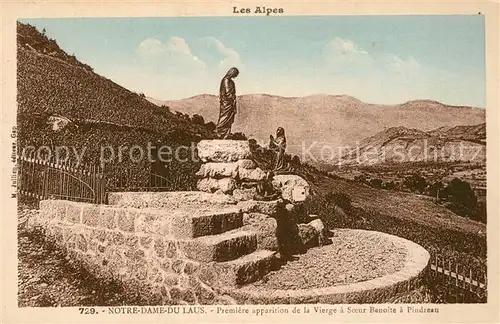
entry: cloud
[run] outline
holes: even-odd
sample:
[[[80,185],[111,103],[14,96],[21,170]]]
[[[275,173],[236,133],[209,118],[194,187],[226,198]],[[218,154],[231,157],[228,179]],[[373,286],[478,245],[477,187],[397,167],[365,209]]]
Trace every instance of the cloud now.
[[[148,38],[144,40],[139,44],[138,49],[139,54],[146,56],[155,56],[164,54],[167,50],[167,46],[157,39],[153,38]]]
[[[138,52],[142,57],[151,58],[163,58],[168,55],[172,59],[172,63],[179,64],[185,64],[192,65],[199,68],[205,68],[205,63],[196,56],[192,54],[189,44],[182,37],[172,36],[166,43],[162,43],[160,40],[153,38],[148,38],[142,41],[137,48]]]
[[[387,68],[391,71],[402,74],[404,76],[411,77],[416,72],[420,69],[420,65],[418,61],[410,56],[406,61],[397,56],[392,54],[386,54],[385,59],[385,63],[387,64]]]
[[[393,73],[406,78],[413,78],[420,68],[420,64],[415,58],[411,57],[405,60],[391,53],[383,53],[373,54],[364,50],[351,40],[339,38],[337,37],[325,44],[323,48],[323,59],[327,66],[332,72],[358,75],[386,75]]]
[[[353,41],[340,38],[337,37],[325,44],[323,48],[323,58],[328,68],[335,73],[351,73],[361,69],[367,69],[374,65],[374,59],[365,51],[360,49]]]
[[[203,40],[208,44],[215,47],[220,54],[224,57],[219,61],[219,68],[224,69],[228,69],[234,66],[242,70],[244,66],[241,60],[239,53],[234,50],[234,49],[226,47],[221,41],[214,37],[205,37]]]
[[[343,55],[350,56],[366,55],[369,53],[367,52],[362,50],[358,48],[358,47],[353,41],[349,40],[345,40],[341,38],[336,37],[331,41],[327,43],[326,47],[333,51],[342,53]]]

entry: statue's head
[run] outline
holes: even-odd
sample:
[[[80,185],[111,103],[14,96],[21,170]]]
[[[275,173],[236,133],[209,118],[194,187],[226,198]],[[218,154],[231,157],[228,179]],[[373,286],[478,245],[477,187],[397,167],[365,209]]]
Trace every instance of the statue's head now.
[[[284,128],[282,127],[278,127],[276,131],[276,135],[279,136],[284,136],[285,134]]]
[[[235,67],[231,67],[233,68],[230,68],[226,74],[226,77],[233,78],[237,77],[239,74],[239,70]]]

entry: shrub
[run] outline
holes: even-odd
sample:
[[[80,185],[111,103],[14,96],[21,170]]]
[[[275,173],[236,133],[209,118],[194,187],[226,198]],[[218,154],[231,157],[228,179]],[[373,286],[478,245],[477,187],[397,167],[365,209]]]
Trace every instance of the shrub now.
[[[191,118],[192,123],[196,124],[197,125],[204,125],[205,123],[204,119],[201,115],[197,114],[194,114]]]
[[[331,192],[326,195],[327,199],[344,210],[347,214],[351,211],[352,207],[351,199],[347,194],[343,193],[333,193]]]
[[[396,183],[395,185],[394,181],[388,181],[390,182],[386,182],[383,186],[385,189],[392,190],[396,189]]]
[[[427,187],[427,183],[424,177],[416,173],[415,173],[410,176],[405,178],[403,182],[404,187],[413,192],[423,193],[424,192],[426,187]]]
[[[372,187],[377,188],[382,188],[382,181],[381,179],[375,178],[376,179],[371,179],[369,183]]]
[[[216,127],[215,123],[211,121],[212,122],[205,123],[205,128],[210,131],[214,131],[216,128]]]
[[[365,175],[363,174],[359,174],[361,175],[357,175],[354,177],[354,181],[361,183],[367,184],[365,183],[367,183],[367,179]]]
[[[462,216],[467,216],[471,218],[475,218],[477,209],[477,198],[469,183],[458,178],[454,178],[444,189],[440,191],[440,197],[451,203],[449,206],[450,209],[456,213]]]
[[[486,223],[487,221],[487,206],[485,202],[478,202],[477,204],[476,211],[474,219],[481,222]]]
[[[306,208],[310,213],[318,215],[327,229],[342,228],[363,228],[364,224],[366,220],[360,216],[356,209],[351,203],[351,199],[347,194],[336,192],[327,192],[329,193],[309,196],[305,203]]]
[[[239,132],[231,134],[230,138],[233,140],[247,140],[247,138],[245,134],[241,132]]]

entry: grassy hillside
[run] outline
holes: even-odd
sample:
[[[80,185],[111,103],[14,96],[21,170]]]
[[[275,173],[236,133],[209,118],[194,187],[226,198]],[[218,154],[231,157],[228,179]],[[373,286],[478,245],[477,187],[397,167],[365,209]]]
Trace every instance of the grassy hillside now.
[[[203,138],[209,138],[214,135],[202,125],[196,125],[184,116],[178,116],[151,103],[143,97],[124,88],[105,78],[93,73],[91,68],[77,61],[75,57],[67,55],[56,43],[38,32],[32,27],[18,23],[17,79],[18,89],[18,142],[20,150],[28,146],[42,147],[47,146],[53,150],[59,145],[83,155],[83,162],[98,164],[102,147],[110,147],[118,157],[119,146],[130,148],[135,145],[142,147],[146,153],[148,142],[157,145],[167,145],[174,148],[180,145],[188,145]],[[138,163],[131,162],[129,151],[124,151],[122,162],[113,161],[122,168],[131,168],[138,178],[142,175],[145,179],[150,166],[146,156]],[[195,163],[173,163],[164,168],[171,172],[178,169],[179,174],[192,174],[192,170],[198,167]],[[50,127],[50,117],[61,116],[72,121],[71,126],[56,130]],[[186,189],[192,188],[195,179],[193,174],[185,183]],[[70,156],[70,161],[75,161],[75,156]]]

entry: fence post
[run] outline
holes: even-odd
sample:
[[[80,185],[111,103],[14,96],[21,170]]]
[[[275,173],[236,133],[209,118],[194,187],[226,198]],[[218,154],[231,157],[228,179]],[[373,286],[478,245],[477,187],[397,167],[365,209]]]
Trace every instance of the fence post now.
[[[452,280],[452,275],[451,277],[452,272],[451,259],[448,259],[448,282],[451,282]]]

